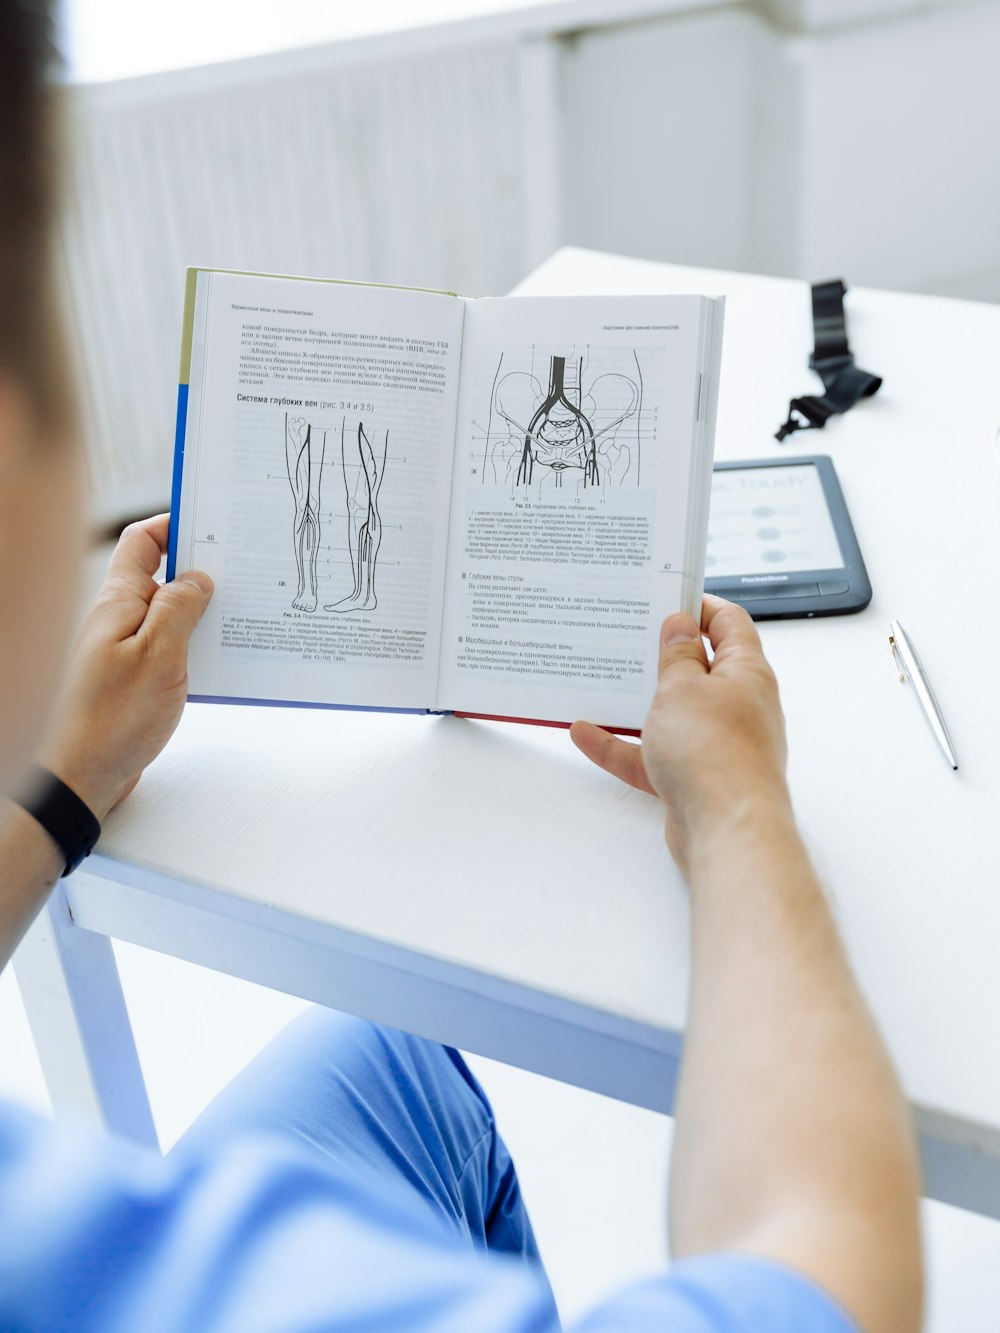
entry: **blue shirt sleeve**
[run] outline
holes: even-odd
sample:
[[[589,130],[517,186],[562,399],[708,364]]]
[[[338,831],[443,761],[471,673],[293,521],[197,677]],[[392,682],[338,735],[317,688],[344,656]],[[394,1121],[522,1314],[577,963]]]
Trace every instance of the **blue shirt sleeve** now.
[[[62,1333],[315,1333],[316,1329],[375,1330],[385,1333],[556,1333],[560,1326],[541,1270],[506,1256],[486,1259],[426,1210],[416,1211],[395,1196],[328,1171],[313,1155],[277,1136],[238,1137],[224,1151],[168,1159],[0,1106],[0,1329]],[[662,1276],[631,1286],[579,1323],[575,1333],[854,1333],[846,1316],[816,1287],[788,1269],[746,1256],[716,1255],[682,1261]]]
[[[636,1283],[590,1313],[571,1333],[697,1333],[861,1333],[846,1313],[822,1288],[785,1265],[753,1256],[731,1253],[714,1253],[681,1260],[661,1276]]]

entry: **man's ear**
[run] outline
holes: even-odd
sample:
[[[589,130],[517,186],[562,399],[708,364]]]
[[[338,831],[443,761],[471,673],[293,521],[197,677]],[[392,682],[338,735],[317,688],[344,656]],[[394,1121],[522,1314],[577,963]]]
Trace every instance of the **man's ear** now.
[[[36,414],[32,411],[26,392],[15,378],[0,371],[0,503],[4,497],[7,482],[14,480],[31,456],[33,439],[38,433]]]
[[[11,623],[9,607],[17,600],[17,584],[32,581],[32,571],[24,567],[35,558],[33,535],[43,542],[51,537],[46,531],[35,532],[38,518],[43,515],[47,476],[45,461],[56,462],[52,443],[44,438],[37,411],[26,388],[16,376],[0,368],[0,639],[12,639],[18,627]]]
[[[45,485],[43,474],[48,470],[73,469],[78,488],[81,482],[78,470],[82,462],[76,437],[75,421],[63,406],[64,395],[58,385],[43,409],[29,390],[17,376],[0,368],[0,512],[9,512],[11,505],[17,505],[23,486],[34,492]]]
[[[83,546],[82,470],[79,449],[71,436],[62,437],[52,413],[36,406],[36,399],[19,378],[0,369],[0,791],[12,771],[28,758],[40,735],[56,691],[77,617],[75,604]]]
[[[15,377],[0,370],[0,792],[11,780],[15,767],[27,759],[28,749],[44,717],[44,701],[32,690],[31,675],[40,671],[36,656],[45,641],[35,603],[37,591],[31,569],[31,531],[39,511],[39,490],[44,484],[44,473],[34,462],[39,448],[37,422],[26,391]]]

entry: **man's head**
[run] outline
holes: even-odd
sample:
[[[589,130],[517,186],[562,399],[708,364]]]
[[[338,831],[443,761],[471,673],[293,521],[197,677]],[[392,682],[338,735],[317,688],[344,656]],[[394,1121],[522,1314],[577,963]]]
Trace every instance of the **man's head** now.
[[[54,173],[54,100],[49,82],[54,57],[49,6],[44,0],[2,0],[0,7],[0,791],[36,744],[58,677],[72,620],[81,548],[81,472],[65,352],[55,306],[50,256],[56,200]]]

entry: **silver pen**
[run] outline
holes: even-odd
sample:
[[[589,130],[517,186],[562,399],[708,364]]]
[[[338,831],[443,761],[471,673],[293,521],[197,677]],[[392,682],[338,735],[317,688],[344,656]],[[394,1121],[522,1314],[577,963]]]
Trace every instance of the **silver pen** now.
[[[957,771],[958,765],[953,745],[942,714],[913,646],[898,621],[892,620],[890,624],[889,644],[898,670],[900,681],[910,680],[916,692],[922,708],[934,734],[946,758],[953,770]]]

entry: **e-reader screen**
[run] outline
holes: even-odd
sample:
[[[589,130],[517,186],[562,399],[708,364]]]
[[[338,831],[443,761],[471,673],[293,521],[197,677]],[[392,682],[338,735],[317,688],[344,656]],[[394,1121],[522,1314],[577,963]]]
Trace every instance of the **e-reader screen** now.
[[[807,617],[846,613],[863,609],[871,600],[871,587],[843,495],[831,459],[818,455],[744,462],[717,463],[714,470],[705,569],[705,589],[743,604],[755,619]]]
[[[714,473],[705,574],[713,576],[769,574],[780,570],[813,571],[844,567],[844,561],[816,464],[811,463],[761,468],[752,467],[721,470]]]

